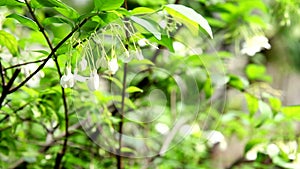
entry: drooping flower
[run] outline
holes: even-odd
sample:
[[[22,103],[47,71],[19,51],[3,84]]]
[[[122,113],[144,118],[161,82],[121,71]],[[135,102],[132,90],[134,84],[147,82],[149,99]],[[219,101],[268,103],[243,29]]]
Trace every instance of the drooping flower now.
[[[87,61],[84,57],[79,63],[79,65],[80,71],[84,71],[86,69],[87,65]]]
[[[147,39],[143,38],[137,41],[137,42],[140,47],[145,47],[149,42],[148,43]]]
[[[257,35],[255,36],[254,36],[245,41],[245,43],[243,43],[243,47],[241,51],[242,54],[246,54],[250,56],[254,56],[257,52],[259,52],[263,49],[270,49],[271,47],[271,46],[268,41],[268,40],[265,36],[261,35]]]
[[[66,68],[66,72],[65,73],[61,78],[60,83],[63,88],[70,88],[74,86],[75,82],[74,76],[71,71],[71,67],[69,64]]]
[[[95,91],[95,90],[99,89],[100,81],[100,79],[97,73],[97,71],[95,68],[91,73],[89,79],[88,77],[88,81],[87,83],[88,87],[91,91]]]
[[[119,67],[118,63],[117,58],[113,58],[109,61],[108,62],[108,73],[111,74],[115,74],[119,68]]]

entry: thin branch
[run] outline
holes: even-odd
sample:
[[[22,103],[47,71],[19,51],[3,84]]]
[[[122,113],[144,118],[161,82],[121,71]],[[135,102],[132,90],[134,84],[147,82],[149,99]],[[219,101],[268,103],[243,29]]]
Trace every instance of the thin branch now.
[[[54,169],[59,169],[62,159],[66,152],[67,148],[68,136],[69,136],[68,131],[69,121],[68,114],[68,110],[66,96],[65,91],[63,87],[61,87],[63,104],[64,109],[65,123],[65,136],[64,140],[63,147],[60,153],[58,153],[55,162]],[[26,5],[35,22],[36,22],[41,32],[46,40],[48,45],[52,52],[54,49],[50,40],[46,33],[45,29],[44,28],[40,23],[37,18],[35,14],[27,0],[25,0]],[[60,70],[59,64],[57,60],[57,57],[55,52],[53,52],[54,60],[59,76],[60,79],[62,76],[62,74]]]
[[[122,159],[121,155],[122,143],[123,125],[124,121],[125,107],[126,88],[126,84],[127,72],[128,63],[124,63],[124,71],[123,78],[122,91],[121,108],[121,114],[120,119],[121,117],[119,124],[119,147],[117,153],[117,164],[118,169],[122,169]]]
[[[121,110],[119,126],[119,138],[118,143],[119,145],[116,156],[117,164],[117,168],[119,169],[123,169],[122,162],[122,143],[123,125],[124,122],[125,106],[126,88],[126,84],[127,72],[128,63],[124,63],[123,81],[122,86],[122,91],[121,106]],[[127,0],[124,0],[124,2],[123,6],[128,10],[128,5]],[[129,39],[129,37],[127,29],[126,28],[125,32],[127,40]],[[128,45],[126,45],[126,49],[128,50]],[[127,26],[125,23],[125,27]]]
[[[4,71],[6,69],[3,69],[1,61],[0,62],[0,73],[2,84],[2,86],[5,86],[5,82]]]
[[[90,16],[86,18],[78,25],[63,39],[55,46],[51,52],[40,66],[32,73],[23,81],[20,83],[14,88],[9,91],[9,93],[12,93],[16,91],[23,86],[36,74],[45,66],[47,62],[54,54],[68,39],[80,28],[93,16]]]
[[[43,62],[48,58],[43,58],[45,59],[42,59],[34,61],[27,62],[19,64],[18,64],[5,68],[4,71],[14,68],[20,67],[23,66],[30,64]]]
[[[2,104],[4,100],[9,93],[9,90],[12,86],[17,77],[21,71],[20,69],[16,69],[12,76],[6,85],[4,84],[2,84],[2,93],[0,99],[0,109],[2,106]]]

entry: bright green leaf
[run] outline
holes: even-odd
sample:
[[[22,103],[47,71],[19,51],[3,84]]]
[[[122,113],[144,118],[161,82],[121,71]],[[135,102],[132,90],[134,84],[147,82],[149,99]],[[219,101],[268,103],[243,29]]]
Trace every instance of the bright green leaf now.
[[[244,154],[245,154],[253,148],[259,144],[264,142],[264,140],[260,138],[255,138],[257,139],[253,139],[249,141],[248,141],[244,149]]]
[[[0,2],[0,6],[25,6],[25,3],[20,2],[15,0],[1,0]]]
[[[129,86],[126,90],[127,93],[130,93],[141,92],[142,94],[143,90],[137,87],[133,86]]]
[[[258,99],[255,97],[247,93],[245,93],[246,103],[247,101],[247,105],[249,112],[251,118],[258,110]]]
[[[168,4],[170,5],[166,5],[165,8],[168,13],[174,17],[187,24],[187,26],[191,28],[191,27],[197,30],[198,30],[198,26],[199,24],[201,28],[204,29],[207,34],[212,38],[213,38],[212,31],[206,19],[199,14],[191,8],[182,5],[174,4]],[[193,32],[194,32],[194,30],[190,30]]]
[[[39,4],[44,7],[64,7],[64,5],[60,2],[56,0],[31,0],[31,3],[38,4]],[[34,7],[36,7],[35,5]]]
[[[271,77],[267,75],[266,74],[266,68],[264,66],[260,65],[253,64],[249,64],[246,68],[246,73],[247,77],[251,80],[258,80],[271,81]]]
[[[245,78],[233,75],[230,75],[229,85],[239,90],[243,90],[247,88],[249,85],[249,83]]]
[[[129,12],[133,15],[146,14],[155,12],[155,10],[150,8],[144,7],[139,7],[135,8],[131,11]]]
[[[155,65],[152,61],[147,59],[140,60],[132,59],[134,60],[130,61],[130,64],[137,65],[145,64],[146,65],[153,65],[151,66]]]
[[[44,26],[50,25],[54,23],[62,23],[60,24],[66,23],[70,25],[72,25],[72,23],[68,20],[62,17],[58,16],[53,16],[55,17],[49,17],[44,19],[42,23]]]
[[[295,120],[300,121],[300,105],[297,105],[293,106],[287,106],[282,108],[282,112],[288,117]]]
[[[144,28],[151,33],[157,38],[155,39],[161,40],[161,34],[157,28],[150,22],[142,18],[136,17],[137,16],[132,16],[129,18]]]
[[[34,29],[32,30],[38,31],[39,29],[38,25],[31,19],[24,16],[23,16],[16,14],[10,14],[12,15],[8,15],[7,18],[13,18],[20,22],[21,24],[28,27]]]
[[[16,56],[18,53],[18,43],[15,37],[9,33],[5,32],[4,30],[0,30],[0,45],[4,46],[9,50],[12,55]]]
[[[124,2],[124,0],[94,0],[95,10],[100,11],[104,11],[113,10],[119,8]]]
[[[274,97],[270,97],[269,100],[270,105],[272,108],[273,109],[276,111],[280,111],[282,104],[281,105],[281,100],[278,98]]]

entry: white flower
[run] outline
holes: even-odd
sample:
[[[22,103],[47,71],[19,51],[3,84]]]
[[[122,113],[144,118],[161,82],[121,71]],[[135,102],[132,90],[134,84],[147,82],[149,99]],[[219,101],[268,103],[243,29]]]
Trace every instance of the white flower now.
[[[96,70],[94,69],[91,73],[87,83],[88,87],[91,91],[95,91],[96,90],[99,88],[100,80]]]
[[[187,55],[186,54],[186,48],[184,44],[180,42],[176,41],[174,42],[173,43],[173,47],[175,51],[175,54],[177,54],[181,56]]]
[[[243,44],[243,49],[241,51],[242,54],[246,54],[250,56],[254,56],[257,52],[259,52],[263,49],[270,49],[271,47],[271,46],[268,41],[268,40],[265,36],[259,35],[255,35],[257,36],[252,37],[249,39],[244,43]]]
[[[71,66],[67,66],[66,68],[66,72],[65,73],[61,78],[60,83],[63,88],[70,88],[74,86],[75,82],[74,76],[71,71]]]
[[[137,41],[139,42],[137,42],[140,47],[144,47],[150,42],[146,41],[148,40],[144,38],[139,40]]]
[[[119,68],[119,66],[116,58],[112,58],[109,62],[108,60],[108,70],[109,74],[115,74]]]
[[[280,150],[276,144],[269,144],[267,147],[266,151],[269,156],[273,157],[279,154],[280,152]]]
[[[225,139],[225,137],[221,132],[214,130],[210,131],[208,131],[207,135],[206,133],[206,137],[208,141],[208,145],[211,147],[212,147],[216,144],[218,143],[220,144],[220,148],[221,150],[225,150],[227,147],[227,143]]]
[[[84,57],[79,63],[79,67],[81,71],[84,71],[86,69],[87,65],[87,61]]]
[[[167,125],[163,123],[157,123],[155,126],[156,131],[157,131],[162,134],[167,134],[169,132],[169,128],[168,125]]]

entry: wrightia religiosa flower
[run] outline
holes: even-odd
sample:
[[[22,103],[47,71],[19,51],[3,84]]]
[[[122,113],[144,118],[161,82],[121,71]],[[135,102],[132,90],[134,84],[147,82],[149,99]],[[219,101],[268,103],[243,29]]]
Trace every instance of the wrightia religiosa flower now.
[[[113,75],[118,71],[119,67],[118,63],[117,58],[113,58],[109,61],[108,62],[108,73]]]
[[[95,68],[91,73],[89,79],[88,77],[88,81],[87,83],[88,87],[91,91],[95,91],[95,90],[99,89],[100,81],[99,74],[98,76],[97,71]]]
[[[71,71],[71,66],[69,65],[67,65],[66,70],[64,74],[61,78],[60,83],[63,88],[69,88],[73,87],[75,83],[75,79],[74,76]]]
[[[263,35],[256,35],[247,39],[246,40],[243,44],[241,52],[242,54],[246,54],[250,56],[254,56],[255,54],[259,52],[263,49],[270,49],[271,47],[271,46],[268,41],[267,37],[266,37]]]

